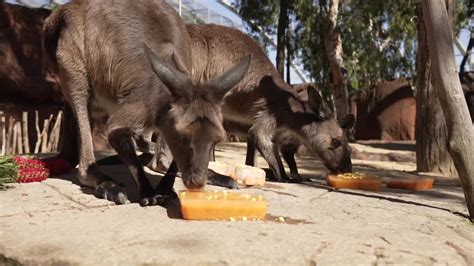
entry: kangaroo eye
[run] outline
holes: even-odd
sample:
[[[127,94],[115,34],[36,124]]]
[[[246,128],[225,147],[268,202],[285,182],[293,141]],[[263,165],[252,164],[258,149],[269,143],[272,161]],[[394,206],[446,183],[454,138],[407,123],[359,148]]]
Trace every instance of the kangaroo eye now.
[[[333,148],[337,148],[341,146],[342,146],[342,142],[338,139],[332,139],[331,144],[331,145]]]

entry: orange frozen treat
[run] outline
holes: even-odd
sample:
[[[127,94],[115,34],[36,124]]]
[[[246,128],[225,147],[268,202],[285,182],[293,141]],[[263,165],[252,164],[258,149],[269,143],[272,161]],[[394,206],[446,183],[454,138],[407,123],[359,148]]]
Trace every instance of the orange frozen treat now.
[[[381,181],[379,177],[370,176],[360,173],[342,173],[344,174],[332,175],[327,175],[327,182],[329,186],[336,188],[344,188],[360,190],[373,191],[380,191]]]
[[[404,189],[408,190],[421,191],[432,189],[433,187],[434,178],[424,177],[419,177],[421,178],[399,179],[391,179],[387,181],[386,182],[386,186],[389,188]]]
[[[189,220],[260,220],[264,218],[267,210],[267,200],[261,195],[223,191],[180,191],[179,196],[183,218]]]

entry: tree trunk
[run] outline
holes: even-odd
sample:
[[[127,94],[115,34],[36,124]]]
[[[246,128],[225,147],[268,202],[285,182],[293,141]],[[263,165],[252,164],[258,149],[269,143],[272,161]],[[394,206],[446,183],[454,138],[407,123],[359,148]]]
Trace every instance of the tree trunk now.
[[[35,125],[37,136],[37,140],[35,145],[34,152],[35,154],[39,152],[40,151],[40,147],[42,139],[41,131],[39,125],[39,113],[36,109],[35,114]]]
[[[290,28],[287,28],[286,43],[287,58],[286,67],[286,82],[289,84],[291,84],[291,50],[291,43],[290,45],[291,37],[291,33]]]
[[[431,82],[432,75],[431,71],[431,60],[428,49],[426,26],[422,14],[420,14],[418,37],[417,66],[417,74],[418,78],[416,100],[417,104],[416,121],[416,142],[417,172],[430,172],[439,173],[448,176],[458,176],[455,167],[447,148],[448,146],[448,132],[442,108]],[[453,9],[451,3],[447,3],[448,9]],[[453,2],[453,0],[447,0],[447,2]]]
[[[422,0],[423,16],[427,31],[427,40],[429,44],[430,55],[432,62],[432,83],[442,107],[448,130],[448,150],[453,160],[463,188],[469,213],[472,221],[474,218],[474,128],[471,122],[466,101],[465,101],[459,78],[456,72],[456,67],[455,63],[452,30],[445,4],[443,0]]]
[[[8,124],[8,128],[6,140],[5,145],[5,155],[9,155],[13,153],[13,141],[12,143],[13,135],[13,130],[14,124],[15,122],[13,117],[11,116],[9,116]]]
[[[48,119],[45,119],[43,125],[43,129],[41,137],[42,137],[41,146],[41,152],[44,153],[49,152],[48,147],[49,128],[53,117],[53,115],[51,114]]]
[[[12,150],[11,154],[18,154],[17,151],[18,138],[17,129],[17,123],[16,121],[13,125],[12,123],[13,132],[12,130],[13,136]]]
[[[278,71],[282,78],[284,78],[285,60],[286,33],[288,26],[289,16],[288,18],[289,0],[280,0],[280,10],[278,23],[277,40],[277,48],[276,63],[276,67]]]
[[[334,103],[335,112],[338,119],[342,118],[349,113],[349,100],[344,73],[345,69],[342,56],[343,53],[342,48],[342,42],[340,32],[337,26],[337,19],[340,0],[334,0],[330,2],[329,9],[327,13],[327,26],[325,36],[325,46],[330,68],[330,76],[329,80]]]
[[[14,131],[16,132],[17,138],[16,136],[17,144],[17,154],[22,154],[24,153],[23,146],[23,140],[21,126],[21,121],[19,121],[15,123],[15,126]]]
[[[4,156],[6,153],[6,129],[7,125],[5,117],[5,114],[2,112],[0,112],[0,116],[1,120],[0,122],[2,126],[2,144],[1,149],[0,156]]]
[[[58,149],[58,145],[60,133],[62,117],[62,111],[60,110],[57,115],[55,121],[55,122],[50,133],[49,141],[48,145],[47,150],[51,152],[56,152]]]
[[[22,132],[24,149],[24,153],[29,154],[30,152],[29,138],[28,129],[28,112],[22,112]]]

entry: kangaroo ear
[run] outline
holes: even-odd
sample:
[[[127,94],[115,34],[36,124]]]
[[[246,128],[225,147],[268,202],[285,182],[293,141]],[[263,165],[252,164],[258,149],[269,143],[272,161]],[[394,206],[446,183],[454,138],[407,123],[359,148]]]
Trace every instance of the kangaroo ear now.
[[[310,108],[316,115],[319,119],[324,120],[330,117],[329,109],[327,105],[315,88],[311,86],[307,86],[308,100],[308,104]]]
[[[216,78],[209,81],[207,84],[212,88],[215,99],[222,100],[227,92],[231,89],[241,81],[248,71],[251,61],[252,57],[253,56],[249,55],[238,64]]]
[[[352,114],[348,114],[340,121],[340,125],[342,129],[347,131],[353,127],[355,123],[355,116]]]
[[[168,89],[171,94],[176,98],[180,98],[186,96],[187,89],[192,82],[188,76],[179,71],[174,67],[166,63],[163,59],[159,57],[145,44],[144,45],[145,53],[149,61],[154,72],[158,77],[164,84]],[[175,57],[174,53],[172,57],[175,61]]]

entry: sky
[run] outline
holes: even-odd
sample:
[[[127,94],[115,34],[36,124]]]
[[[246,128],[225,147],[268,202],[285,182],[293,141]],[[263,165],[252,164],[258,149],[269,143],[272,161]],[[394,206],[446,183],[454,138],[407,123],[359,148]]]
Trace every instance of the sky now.
[[[194,0],[198,3],[232,20],[236,25],[242,25],[243,23],[242,19],[238,16],[219,3],[215,0]],[[460,32],[459,39],[462,45],[466,47],[468,43],[470,34],[469,30],[465,29]],[[44,0],[22,0],[22,2],[27,4],[30,6],[39,7],[49,2],[50,1]],[[462,59],[462,54],[460,50],[455,46],[454,51],[456,59],[456,64],[459,66]],[[275,49],[268,48],[268,56],[273,63],[275,64],[276,53]],[[301,79],[299,79],[294,71],[291,71],[291,77],[292,83],[301,83]],[[63,3],[68,2],[68,0],[55,0],[56,3]],[[17,0],[5,0],[5,2],[12,3],[17,3]],[[232,4],[235,0],[223,0],[226,2]],[[309,78],[306,73],[305,76],[309,82]],[[189,2],[193,0],[191,0],[185,0]],[[474,23],[474,19],[473,19],[471,23]],[[301,66],[298,67],[302,70]],[[474,28],[474,25],[471,26]]]

